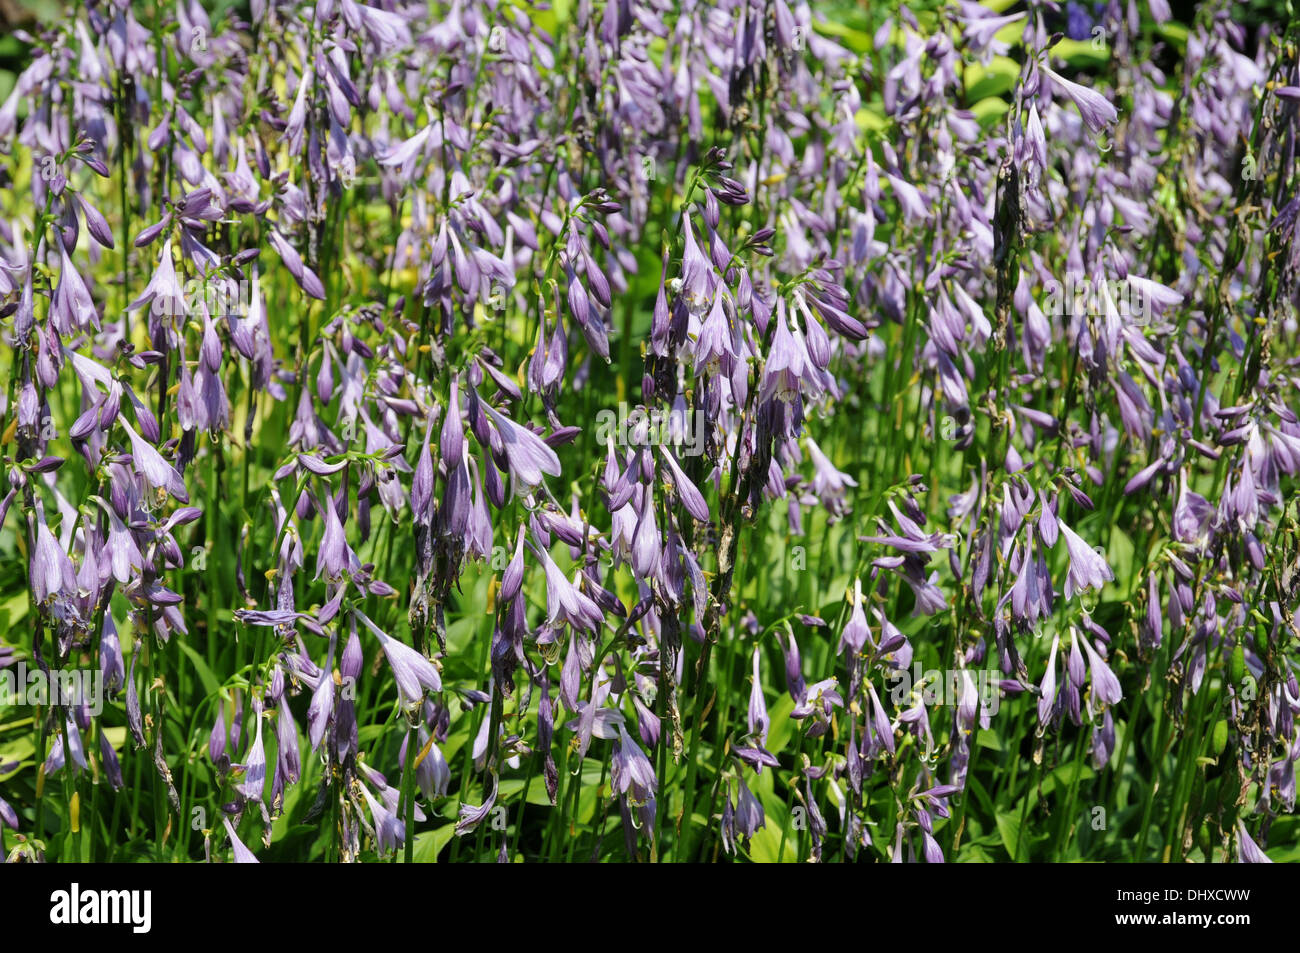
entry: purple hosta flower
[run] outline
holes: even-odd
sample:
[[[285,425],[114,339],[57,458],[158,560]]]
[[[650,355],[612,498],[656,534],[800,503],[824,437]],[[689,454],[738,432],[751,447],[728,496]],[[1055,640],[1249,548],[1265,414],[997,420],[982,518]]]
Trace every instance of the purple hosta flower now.
[[[243,764],[243,780],[234,786],[238,792],[250,800],[261,801],[266,775],[266,761],[263,737],[262,701],[258,698],[254,698],[252,704],[256,724],[253,742]]]
[[[929,831],[922,830],[923,844],[923,856],[926,862],[931,864],[940,863],[946,863],[942,850],[933,836]]]
[[[699,489],[686,475],[676,461],[671,450],[666,447],[661,447],[660,452],[669,470],[674,489],[683,506],[693,518],[703,523],[709,523],[710,513],[707,503]]]
[[[469,804],[462,800],[459,809],[459,818],[456,825],[455,832],[457,836],[463,836],[475,830],[481,822],[491,814],[494,806],[498,791],[498,781],[496,771],[490,771],[491,788],[487,792],[482,804],[475,806]]]
[[[1148,574],[1147,601],[1147,610],[1144,622],[1140,629],[1140,633],[1142,645],[1148,648],[1157,648],[1161,644],[1163,629],[1163,617],[1159,591],[1159,581],[1156,573],[1152,572]]]
[[[432,522],[435,475],[430,448],[430,439],[433,417],[431,413],[424,435],[411,483],[411,504],[414,522],[419,526],[428,527]],[[465,442],[462,435],[462,447]]]
[[[482,400],[478,403],[489,415],[502,442],[511,480],[512,495],[527,495],[543,483],[545,475],[558,477],[562,473],[558,456],[542,439],[530,430],[513,422]]]
[[[69,711],[65,718],[63,730],[66,732],[67,750],[75,774],[87,769],[81,733],[75,716]],[[57,733],[44,766],[45,776],[51,776],[61,769],[66,760],[64,745],[65,738],[63,733]]]
[[[110,505],[100,497],[92,495],[91,500],[99,504],[108,519],[109,529],[104,551],[109,561],[109,569],[113,579],[124,585],[139,573],[144,560],[133,535]]]
[[[158,265],[143,293],[126,307],[128,312],[133,312],[146,305],[151,305],[151,316],[161,315],[176,316],[184,315],[187,310],[182,286],[177,277],[172,257],[171,243],[170,238],[164,245]],[[136,240],[137,245],[141,245],[140,236]]]
[[[125,786],[118,757],[116,752],[105,734],[101,731],[99,735],[99,742],[101,761],[110,785],[114,790],[120,790]]]
[[[1100,132],[1108,125],[1116,122],[1118,118],[1117,110],[1103,95],[1094,90],[1066,79],[1044,65],[1041,69],[1047,74],[1055,87],[1071,99],[1088,129],[1094,134]]]
[[[1036,104],[1031,102],[1025,125],[1025,139],[1026,159],[1032,159],[1031,181],[1037,182],[1038,178],[1048,168],[1047,145],[1046,139],[1040,116]]]
[[[374,797],[365,783],[361,782],[358,787],[369,808],[372,820],[377,852],[382,856],[397,849],[404,843],[406,834],[405,825],[398,813]]]
[[[163,458],[161,454],[146,440],[137,433],[124,418],[118,418],[127,433],[132,445],[132,459],[136,469],[144,478],[147,484],[156,491],[160,490],[165,491],[181,503],[189,503],[189,498],[183,480],[177,470]]]
[[[657,788],[657,781],[652,763],[628,733],[621,719],[617,727],[617,739],[613,747],[611,770],[613,789],[619,793],[629,795],[634,804],[640,804],[652,799]]]
[[[1296,795],[1295,760],[1300,757],[1300,734],[1293,743],[1282,751],[1282,757],[1272,763],[1269,771],[1268,784],[1270,792],[1281,804],[1283,809],[1289,813],[1294,811]],[[1286,693],[1288,702],[1291,701],[1289,688]]]
[[[691,352],[697,375],[702,370],[711,377],[729,373],[738,355],[732,316],[734,307],[725,289],[719,289],[692,345]]]
[[[325,299],[325,289],[320,279],[311,268],[306,266],[298,253],[276,229],[271,229],[268,235],[269,241],[295,281],[309,296],[321,300]]]
[[[143,729],[143,720],[136,687],[135,672],[136,664],[140,654],[137,641],[137,648],[133,652],[127,682],[127,689],[125,702],[128,726],[137,748],[145,746],[145,739]]]
[[[1056,695],[1056,659],[1059,646],[1059,634],[1053,636],[1053,641],[1049,656],[1046,672],[1039,687],[1039,699],[1037,703],[1037,709],[1040,724],[1046,725],[1051,718],[1055,707]]]
[[[792,710],[790,717],[798,720],[812,716],[814,723],[806,732],[809,737],[820,737],[828,729],[833,708],[844,706],[843,696],[838,692],[838,681],[834,676],[808,685]]]
[[[476,459],[470,456],[469,461],[472,495],[465,530],[467,554],[472,557],[485,559],[491,557],[493,546],[493,528],[489,498],[494,506],[505,501],[504,486],[500,481],[500,472],[490,463],[485,460],[484,471],[486,482],[480,479],[479,467]]]
[[[926,534],[915,520],[900,511],[892,500],[888,504],[900,528],[900,532],[881,535],[859,537],[860,541],[889,546],[905,553],[932,553],[950,546],[952,537],[945,534],[935,533]],[[887,529],[882,522],[881,527]]]
[[[662,548],[662,540],[654,517],[655,503],[654,496],[649,487],[642,486],[639,493],[640,505],[638,518],[633,531],[631,549],[631,562],[634,572],[642,579],[650,579],[659,567]]]
[[[379,640],[394,675],[403,709],[413,711],[423,703],[425,690],[438,692],[442,690],[441,678],[436,666],[416,650],[385,633],[359,610],[354,609],[353,613]]]
[[[802,337],[791,333],[786,318],[786,309],[783,300],[778,300],[776,314],[777,326],[765,362],[759,395],[761,400],[766,401],[774,397],[786,403],[795,402],[805,390],[814,399],[821,391],[821,381],[820,376],[808,353]]]
[[[19,821],[17,813],[11,805],[0,796],[0,828],[6,826],[15,831],[19,831]]]
[[[401,809],[401,793],[397,787],[389,785],[384,775],[364,762],[360,762],[357,766],[360,773],[374,788],[381,804],[390,811],[396,813]],[[414,808],[414,818],[418,821],[424,821],[427,817],[417,804]]]
[[[751,690],[747,713],[748,721],[749,737],[757,742],[760,748],[766,746],[770,722],[762,690],[760,668],[761,648],[756,645],[753,653]]]
[[[1001,543],[1004,553],[1008,550],[1013,539],[1018,533],[1025,518],[1031,510],[1036,497],[1035,491],[1017,478],[1002,486],[1003,496],[1000,512]]]
[[[715,290],[718,285],[718,278],[709,259],[700,249],[695,237],[690,213],[682,216],[683,238],[683,269],[681,277],[672,281],[674,291],[678,292],[692,314],[702,315],[712,302],[717,307],[716,295],[725,292]]]
[[[1122,690],[1118,679],[1087,637],[1072,629],[1072,638],[1081,642],[1088,659],[1092,688],[1092,696],[1106,706],[1116,705],[1122,699]]]
[[[458,376],[453,376],[450,385],[448,402],[439,438],[440,456],[449,471],[461,464],[465,457],[467,443],[461,414]]]
[[[548,624],[553,625],[568,622],[574,629],[594,633],[599,632],[605,617],[599,606],[581,590],[577,582],[569,582],[545,548],[532,546],[535,554],[543,564],[546,577]]]
[[[872,718],[875,732],[879,740],[890,754],[895,754],[895,745],[894,730],[887,713],[872,683],[868,680],[865,684],[871,704]]]
[[[29,517],[37,540],[30,558],[29,575],[33,597],[38,604],[43,606],[56,597],[73,598],[77,592],[76,569],[72,561],[46,524],[42,505],[38,503],[35,514]]]
[[[797,703],[801,701],[806,691],[807,685],[802,673],[802,662],[798,645],[792,632],[787,628],[786,639],[782,644],[787,690],[792,700]]]
[[[403,168],[403,178],[408,177],[407,173],[413,171],[412,166],[413,162],[422,152],[426,141],[434,129],[433,123],[425,126],[409,138],[398,143],[379,157],[377,161],[384,166]],[[442,226],[442,234],[445,238],[446,225],[445,219]]]
[[[918,741],[925,740],[924,756],[928,760],[934,747],[934,740],[928,714],[928,708],[921,692],[913,692],[913,705],[900,713],[898,719],[900,725],[905,726],[904,730],[912,734]],[[891,699],[898,708],[904,700],[901,696],[904,683],[900,683],[891,693]]]
[[[924,222],[929,219],[930,213],[927,200],[920,190],[912,184],[897,176],[886,172],[886,178],[892,187],[894,195],[906,219],[910,222]]]
[[[282,770],[284,779],[291,784],[297,782],[301,775],[301,755],[298,744],[298,731],[288,704],[288,693],[283,693],[279,699],[277,717],[278,764],[277,771]]]
[[[340,689],[336,702],[336,711],[333,723],[332,739],[340,761],[345,760],[348,754],[356,750],[358,731],[356,719],[356,687],[364,662],[364,654],[356,630],[354,617],[350,623],[351,632],[339,663]]]
[[[1116,743],[1116,734],[1111,712],[1108,708],[1103,714],[1101,724],[1094,727],[1092,734],[1091,745],[1092,757],[1094,765],[1099,771],[1107,765],[1115,749]]]
[[[1066,524],[1062,521],[1057,522],[1066,542],[1069,559],[1069,568],[1064,591],[1065,596],[1068,600],[1073,594],[1085,591],[1090,588],[1101,590],[1106,582],[1113,581],[1114,575],[1105,558],[1094,550]]]
[[[1043,500],[1036,523],[1039,537],[1047,548],[1053,548],[1059,536],[1059,521],[1057,515],[1059,504],[1058,498],[1054,495],[1051,500]]]
[[[728,792],[723,814],[721,835],[724,848],[729,853],[735,853],[737,834],[746,847],[752,837],[765,826],[765,813],[761,804],[741,777],[736,777],[734,789],[728,784]],[[735,801],[731,794],[735,790]]]
[[[1214,516],[1214,508],[1204,497],[1190,490],[1187,484],[1186,471],[1181,471],[1180,476],[1180,490],[1173,514],[1173,535],[1178,541],[1202,548],[1206,546],[1209,540],[1212,520]]]
[[[209,736],[208,749],[209,757],[213,765],[217,767],[220,774],[224,775],[230,766],[230,760],[227,751],[228,734],[225,719],[225,705],[223,700],[218,697],[217,715]]]
[[[852,657],[860,655],[870,638],[870,627],[864,610],[865,600],[862,593],[861,580],[856,578],[854,585],[854,591],[850,599],[852,606],[850,618],[841,635],[838,651],[843,652],[847,649]]]
[[[857,487],[857,482],[849,475],[836,469],[810,436],[805,436],[805,443],[814,466],[812,489],[819,502],[827,509],[833,519],[843,515],[848,509],[845,498],[847,487]]]
[[[1238,838],[1238,863],[1274,863],[1251,837],[1243,821],[1239,819],[1236,826]]]
[[[516,545],[511,558],[502,573],[499,597],[502,603],[508,603],[514,601],[521,589],[524,576],[524,547],[526,535],[525,527],[521,525],[516,533]]]
[[[223,816],[222,820],[230,841],[234,863],[259,863],[256,857],[238,837],[235,830],[228,817]]]
[[[327,581],[336,581],[342,578],[345,573],[358,573],[361,568],[360,560],[347,542],[343,526],[333,501],[326,495],[324,499],[317,507],[322,516],[324,532],[317,554],[317,569],[314,579],[319,579],[323,574]]]
[[[1231,476],[1227,477],[1219,510],[1225,524],[1234,524],[1242,534],[1251,534],[1261,515],[1261,495],[1257,487],[1254,470],[1248,460],[1241,468],[1238,482],[1234,486]]]
[[[115,246],[114,237],[106,219],[100,211],[86,199],[85,195],[78,193],[76,197],[81,208],[88,232],[95,241],[105,248],[112,250]]]
[[[416,753],[415,774],[417,783],[427,802],[446,795],[450,781],[450,768],[438,745],[426,726],[422,724],[418,727],[417,738],[419,747]],[[404,770],[406,763],[408,734],[404,738],[399,750],[399,764]]]
[[[334,639],[332,638],[327,663],[320,673],[318,681],[312,695],[307,715],[309,740],[312,752],[317,750],[325,736],[333,715],[335,698],[335,684],[333,678]]]
[[[116,625],[110,612],[104,612],[100,639],[100,669],[102,674],[104,691],[114,697],[125,683],[125,665]],[[0,658],[0,668],[4,667]]]
[[[1005,27],[1020,21],[1027,15],[1023,12],[1000,16],[990,15],[991,11],[975,4],[967,4],[967,10],[975,12],[974,16],[963,17],[959,20],[964,24],[963,31],[963,39],[974,51],[983,51],[987,48],[992,48],[988,51],[997,55],[1005,54],[1008,49],[1007,44],[995,42],[995,35]]]
[[[566,727],[578,735],[578,751],[581,757],[585,757],[593,738],[608,740],[617,740],[620,728],[625,720],[622,711],[603,705],[610,692],[608,676],[602,671],[596,677],[596,687],[591,700],[577,702],[578,718],[567,723]]]
[[[933,818],[930,811],[931,806],[944,804],[944,799],[940,798],[933,800],[918,798],[914,802],[915,806],[913,812],[922,836],[922,855],[926,863],[944,863],[945,859],[941,849],[933,836]],[[940,807],[942,812],[945,817],[947,813],[946,807]]]
[[[100,325],[97,309],[84,281],[74,266],[65,249],[60,245],[61,261],[59,279],[51,300],[49,315],[51,321],[60,334],[66,338],[80,331],[85,331],[92,327],[98,330]]]
[[[1037,619],[1050,617],[1053,610],[1053,589],[1048,569],[1040,551],[1035,555],[1031,536],[1027,536],[1025,545],[1019,552],[1020,562],[1015,582],[1008,594],[1011,604],[1013,618],[1033,624]]]
[[[438,514],[439,533],[446,536],[464,536],[473,514],[477,468],[472,476],[470,468],[472,459],[462,455],[459,463],[447,465],[444,492]],[[490,465],[486,468],[490,474],[494,472]],[[462,446],[468,442],[462,437]]]

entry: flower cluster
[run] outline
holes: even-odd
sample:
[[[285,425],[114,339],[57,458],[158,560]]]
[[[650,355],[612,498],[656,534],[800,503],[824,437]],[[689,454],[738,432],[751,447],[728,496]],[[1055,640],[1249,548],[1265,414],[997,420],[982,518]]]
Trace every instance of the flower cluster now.
[[[107,706],[38,701],[20,754],[0,724],[0,848],[14,856],[361,860],[401,851],[410,859],[949,859],[1042,851],[1041,826],[1060,858],[1121,851],[1263,860],[1273,819],[1295,809],[1299,532],[1289,506],[1300,464],[1296,338],[1300,23],[1246,27],[1214,3],[1183,28],[1162,3],[1023,4],[998,15],[978,3],[832,14],[788,0],[572,3],[257,0],[213,18],[197,0],[145,10],[124,0],[93,0],[68,19],[20,33],[26,56],[0,115],[0,308],[6,352],[0,552],[23,571],[0,576],[1,668],[98,669]],[[1115,779],[1134,763],[1153,778],[1121,837],[1088,839],[1068,817],[1090,797],[1117,814]],[[956,673],[950,704],[915,684],[900,700],[888,687],[922,663]],[[86,814],[102,777],[132,819],[125,843],[111,807]],[[85,851],[63,819],[76,812],[101,845]],[[1060,299],[1061,286],[1090,288],[1086,308]]]

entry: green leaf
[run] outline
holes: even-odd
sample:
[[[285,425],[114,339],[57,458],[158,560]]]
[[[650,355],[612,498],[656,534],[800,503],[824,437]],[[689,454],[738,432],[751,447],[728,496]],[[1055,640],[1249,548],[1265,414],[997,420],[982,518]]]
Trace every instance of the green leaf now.
[[[999,832],[1004,846],[1008,854],[1013,861],[1023,862],[1028,860],[1028,838],[1022,835],[1020,815],[1018,812],[999,812],[996,819]],[[1019,844],[1019,856],[1017,856],[1017,844]]]
[[[177,644],[190,660],[199,676],[207,696],[212,697],[216,696],[220,690],[221,684],[198,652],[184,641],[178,639]]]
[[[431,831],[416,834],[412,857],[415,863],[434,863],[442,850],[451,840],[454,835],[456,823],[449,823]],[[399,863],[404,862],[404,853],[399,853]]]

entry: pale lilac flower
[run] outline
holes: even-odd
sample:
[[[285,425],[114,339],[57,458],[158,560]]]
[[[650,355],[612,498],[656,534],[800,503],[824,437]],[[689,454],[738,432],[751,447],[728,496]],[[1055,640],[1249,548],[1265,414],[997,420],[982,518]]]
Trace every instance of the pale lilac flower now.
[[[1064,593],[1067,599],[1076,593],[1085,591],[1090,588],[1101,590],[1106,582],[1114,580],[1113,573],[1104,557],[1095,551],[1066,524],[1058,519],[1058,526],[1066,542],[1069,559],[1069,568]]]
[[[546,475],[557,477],[561,475],[561,466],[556,454],[543,440],[530,430],[517,424],[498,412],[486,402],[480,400],[480,405],[490,417],[504,445],[504,452],[508,461],[512,494],[518,496],[530,493],[542,484]]]
[[[1044,65],[1041,69],[1048,75],[1054,86],[1071,99],[1078,110],[1082,119],[1092,133],[1098,133],[1108,125],[1117,121],[1118,114],[1114,106],[1110,104],[1103,95],[1094,90],[1066,79]]]
[[[239,838],[229,819],[223,815],[222,821],[229,837],[235,863],[259,863],[256,857]]]
[[[379,640],[394,676],[403,708],[408,711],[413,711],[423,703],[425,690],[436,692],[442,691],[442,683],[437,667],[417,651],[385,633],[362,612],[354,609],[354,614]]]

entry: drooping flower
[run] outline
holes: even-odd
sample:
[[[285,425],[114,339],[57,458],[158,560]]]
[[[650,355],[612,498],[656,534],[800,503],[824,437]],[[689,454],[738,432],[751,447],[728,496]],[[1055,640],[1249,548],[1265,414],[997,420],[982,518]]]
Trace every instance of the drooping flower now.
[[[546,577],[548,623],[554,625],[567,622],[576,629],[597,632],[603,623],[604,615],[599,606],[574,583],[568,580],[547,551],[540,547],[533,547],[535,553],[542,562]]]
[[[1042,66],[1043,70],[1051,80],[1054,86],[1068,97],[1075,105],[1088,129],[1094,134],[1100,132],[1108,125],[1117,121],[1118,117],[1117,110],[1103,95],[1092,89],[1073,82],[1061,76],[1048,67]]]
[[[253,711],[255,722],[254,739],[242,766],[244,771],[243,779],[234,787],[249,800],[260,801],[262,797],[266,774],[266,761],[263,737],[262,701],[256,697],[253,702]]]
[[[1066,542],[1069,559],[1069,567],[1064,593],[1067,599],[1076,593],[1085,591],[1090,588],[1100,590],[1104,587],[1105,583],[1114,580],[1113,573],[1105,558],[1095,551],[1064,522],[1058,520],[1059,528]]]
[[[423,703],[425,690],[438,692],[442,690],[441,678],[435,665],[416,650],[384,632],[361,611],[354,608],[354,616],[379,639],[394,676],[403,708],[408,711],[413,711]]]
[[[223,816],[222,821],[229,837],[235,863],[259,863],[256,857],[239,838],[228,817]]]
[[[177,470],[163,458],[159,452],[146,440],[137,433],[124,418],[119,418],[130,439],[132,447],[132,457],[137,471],[141,473],[151,488],[164,490],[180,502],[189,503],[189,497],[182,478]]]
[[[1251,837],[1243,821],[1239,819],[1236,827],[1238,838],[1238,863],[1274,863]]]
[[[543,440],[530,430],[517,424],[497,411],[485,401],[480,401],[480,405],[490,417],[503,443],[511,480],[512,494],[517,496],[529,494],[543,483],[545,474],[556,477],[561,475],[561,466],[557,455]]]

